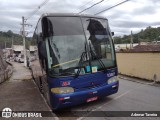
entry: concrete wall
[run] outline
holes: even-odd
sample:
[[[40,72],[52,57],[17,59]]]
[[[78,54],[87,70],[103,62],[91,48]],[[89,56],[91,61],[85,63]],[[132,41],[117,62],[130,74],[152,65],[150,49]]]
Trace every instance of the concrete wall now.
[[[119,73],[131,76],[138,77],[144,79],[152,80],[157,79],[155,80],[160,81],[160,52],[158,53],[116,53],[118,66],[119,72]]]
[[[12,74],[13,70],[12,72],[12,67],[10,66],[8,66],[6,70],[0,71],[0,83],[1,83],[5,81],[9,79],[7,78],[10,78]]]
[[[3,55],[1,53],[0,56],[0,83],[4,82],[6,80],[11,77],[13,71],[12,66],[11,64],[7,64],[3,59],[1,56]]]

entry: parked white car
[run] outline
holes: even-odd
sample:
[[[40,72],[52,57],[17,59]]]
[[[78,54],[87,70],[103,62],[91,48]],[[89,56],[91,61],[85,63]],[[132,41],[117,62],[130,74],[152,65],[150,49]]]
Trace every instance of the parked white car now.
[[[19,53],[18,57],[15,58],[15,61],[20,63],[24,63],[24,55],[20,54]]]
[[[36,61],[36,56],[30,56],[30,62],[34,61],[35,59]]]

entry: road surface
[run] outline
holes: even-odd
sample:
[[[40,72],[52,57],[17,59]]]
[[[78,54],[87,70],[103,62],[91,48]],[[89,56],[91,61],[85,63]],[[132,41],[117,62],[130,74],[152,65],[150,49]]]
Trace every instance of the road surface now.
[[[117,117],[105,117],[104,114],[100,115],[102,113],[108,111],[136,111],[132,113],[134,114],[137,111],[160,111],[160,85],[158,84],[154,85],[154,84],[143,81],[144,82],[139,82],[139,80],[135,81],[132,81],[124,79],[120,79],[119,82],[120,82],[119,89],[118,93],[112,95],[100,100],[86,104],[81,105],[65,109],[67,111],[66,113],[62,112],[57,112],[56,115],[60,118],[58,119],[67,120],[71,119],[74,120],[74,119],[81,120],[94,120],[98,119],[107,120],[116,120],[117,118]],[[118,120],[125,120],[129,119],[133,120],[137,119],[152,120],[160,120],[160,117],[135,117],[130,118],[126,117],[118,117],[118,118]],[[69,117],[64,117],[64,116],[68,116]],[[121,113],[125,113],[127,112],[123,112]],[[97,111],[99,112],[94,112]]]

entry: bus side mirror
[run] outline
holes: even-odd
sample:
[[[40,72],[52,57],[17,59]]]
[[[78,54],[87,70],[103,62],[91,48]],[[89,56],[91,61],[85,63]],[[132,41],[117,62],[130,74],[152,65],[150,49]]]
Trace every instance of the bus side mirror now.
[[[114,32],[111,32],[111,35],[114,36]]]

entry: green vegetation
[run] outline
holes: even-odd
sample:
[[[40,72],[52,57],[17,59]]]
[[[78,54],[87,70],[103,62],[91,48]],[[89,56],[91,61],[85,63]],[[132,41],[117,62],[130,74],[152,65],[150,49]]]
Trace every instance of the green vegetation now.
[[[156,28],[150,27],[151,26],[147,27],[144,31],[143,28],[139,33],[133,34],[133,41],[134,43],[145,42],[160,41],[160,27]],[[119,37],[114,37],[114,42],[115,44],[130,43],[131,37],[131,35],[124,35],[123,37],[117,36]]]
[[[6,48],[11,48],[12,44],[12,40],[13,41],[13,45],[23,45],[23,40],[21,35],[13,33],[11,30],[6,31],[8,32],[4,32],[0,31],[0,49],[4,49],[6,45]],[[30,42],[29,38],[26,38],[26,45],[27,49],[28,47],[30,43]]]
[[[139,33],[133,34],[133,41],[134,43],[145,42],[160,41],[160,27],[156,28],[150,27],[150,26],[143,30],[143,28]],[[13,40],[13,44],[16,45],[23,45],[23,43],[22,36],[18,34],[13,33],[10,29],[9,31],[5,32],[0,31],[0,49],[4,49],[5,47],[5,43],[7,48],[10,48],[12,44],[12,40]],[[118,37],[114,37],[114,40],[115,44],[130,43],[131,37],[131,35],[124,35],[123,37],[119,36]],[[31,44],[30,39],[31,38],[26,38],[26,47],[27,49],[30,44]]]

